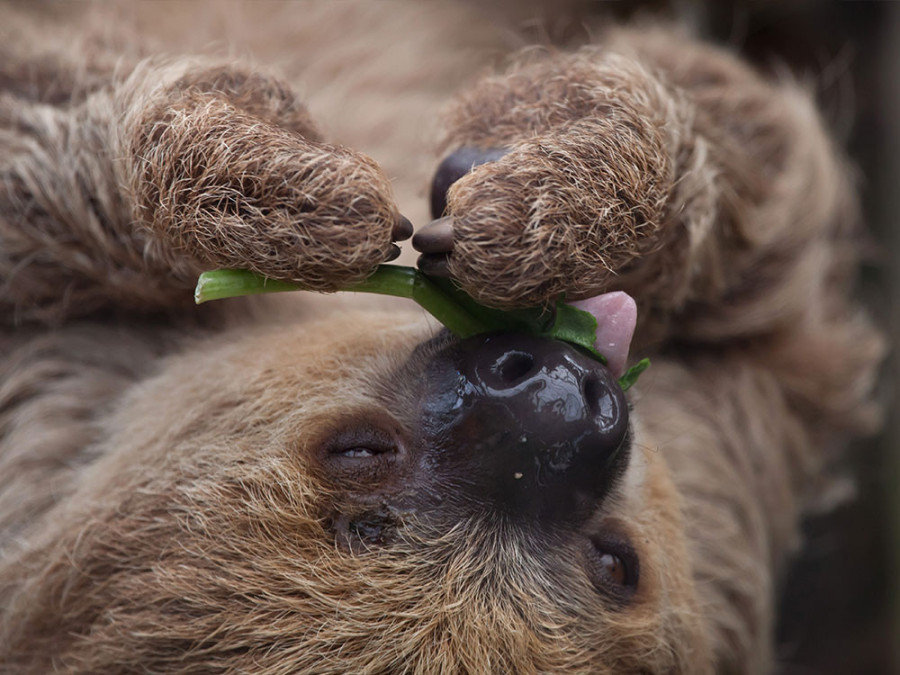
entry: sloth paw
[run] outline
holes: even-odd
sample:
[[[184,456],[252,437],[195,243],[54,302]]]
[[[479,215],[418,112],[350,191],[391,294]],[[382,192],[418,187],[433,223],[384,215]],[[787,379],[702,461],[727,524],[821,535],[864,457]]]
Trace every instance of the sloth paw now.
[[[452,119],[446,144],[450,152],[441,163],[433,180],[432,209],[438,220],[418,233],[413,243],[423,254],[420,265],[429,272],[450,275],[469,293],[485,304],[504,308],[538,304],[566,295],[570,299],[590,297],[611,289],[649,253],[658,248],[676,176],[670,136],[676,126],[670,116],[671,106],[657,105],[666,95],[655,80],[633,63],[598,63],[591,53],[531,64],[504,76],[487,80],[461,99]]]
[[[410,236],[412,226],[397,212],[388,178],[373,160],[349,149],[321,142],[307,121],[303,125],[288,124],[245,91],[241,97],[229,97],[193,86],[176,92],[138,125],[129,155],[134,156],[132,184],[140,220],[147,224],[157,239],[199,268],[244,268],[268,277],[299,282],[319,290],[333,290],[367,277],[378,263],[394,258],[399,251],[392,241]],[[297,104],[291,117],[297,119]]]

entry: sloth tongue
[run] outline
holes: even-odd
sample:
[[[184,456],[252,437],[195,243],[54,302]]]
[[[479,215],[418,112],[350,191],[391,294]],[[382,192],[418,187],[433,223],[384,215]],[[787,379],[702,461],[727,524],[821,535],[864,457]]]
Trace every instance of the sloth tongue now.
[[[637,313],[635,301],[625,292],[618,291],[603,294],[582,300],[570,302],[570,304],[593,315],[597,321],[596,339],[594,345],[597,350],[606,357],[608,368],[617,379],[624,373],[627,362],[629,349],[636,325]]]

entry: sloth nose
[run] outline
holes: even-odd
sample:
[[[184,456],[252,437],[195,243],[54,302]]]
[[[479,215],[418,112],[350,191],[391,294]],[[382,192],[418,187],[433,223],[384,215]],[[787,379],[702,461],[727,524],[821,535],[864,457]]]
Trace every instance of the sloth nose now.
[[[509,514],[557,521],[583,519],[591,513],[624,469],[628,454],[628,407],[622,390],[607,367],[563,342],[516,334],[497,334],[464,340],[446,366],[455,370],[456,384],[453,396],[436,397],[430,419],[444,461],[453,466],[453,475],[460,475],[459,484],[477,501],[485,501]]]

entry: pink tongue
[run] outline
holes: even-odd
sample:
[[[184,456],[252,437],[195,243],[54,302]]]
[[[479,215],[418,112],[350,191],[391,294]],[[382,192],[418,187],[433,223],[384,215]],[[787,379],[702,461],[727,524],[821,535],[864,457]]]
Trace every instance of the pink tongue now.
[[[574,306],[593,315],[597,321],[595,348],[606,357],[609,368],[615,377],[619,377],[624,373],[627,362],[629,349],[636,325],[637,312],[635,301],[626,293],[617,291],[570,303]]]

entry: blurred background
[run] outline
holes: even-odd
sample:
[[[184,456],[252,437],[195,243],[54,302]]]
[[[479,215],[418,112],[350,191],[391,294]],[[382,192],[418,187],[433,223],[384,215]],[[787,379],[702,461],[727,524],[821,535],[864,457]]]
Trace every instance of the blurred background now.
[[[885,366],[880,389],[886,403],[885,428],[881,436],[856,445],[845,467],[857,478],[857,498],[828,515],[805,522],[806,549],[783,583],[778,637],[779,675],[900,674],[900,489],[900,410],[893,402],[898,382],[897,337],[900,333],[900,231],[897,226],[900,209],[900,2],[799,0],[780,1],[716,0],[637,1],[633,2],[590,2],[580,7],[592,17],[640,18],[641,14],[668,14],[693,26],[699,35],[734,49],[763,70],[777,74],[788,70],[811,87],[836,138],[842,143],[857,166],[863,209],[872,237],[861,272],[860,293],[890,337],[893,354]]]

